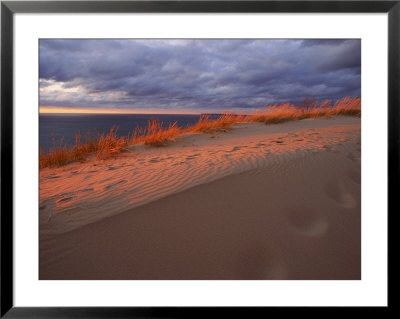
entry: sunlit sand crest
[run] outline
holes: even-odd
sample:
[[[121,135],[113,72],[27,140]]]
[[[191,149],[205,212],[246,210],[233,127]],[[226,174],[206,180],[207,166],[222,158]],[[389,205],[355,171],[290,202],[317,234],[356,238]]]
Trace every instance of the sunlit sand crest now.
[[[334,152],[336,147],[359,138],[360,128],[359,119],[345,117],[332,120],[309,120],[269,126],[255,123],[238,124],[229,133],[221,133],[216,137],[204,134],[190,134],[182,136],[173,144],[167,147],[153,148],[146,146],[134,146],[120,157],[104,161],[71,164],[65,167],[40,170],[40,204],[41,226],[45,232],[54,233],[65,232],[150,202],[174,193],[227,176],[261,167],[265,167],[284,175],[289,162],[285,158],[296,157],[300,162],[303,155],[326,151]],[[329,194],[346,207],[353,204],[351,198],[341,193],[341,186],[332,185],[328,190]]]

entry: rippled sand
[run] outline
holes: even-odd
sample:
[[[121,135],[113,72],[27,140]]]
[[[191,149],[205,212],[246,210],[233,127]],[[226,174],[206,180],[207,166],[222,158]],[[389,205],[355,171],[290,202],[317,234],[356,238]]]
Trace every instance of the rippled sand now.
[[[135,146],[121,157],[105,161],[73,164],[59,169],[45,169],[40,172],[40,279],[361,279],[361,156],[360,119],[349,117],[337,117],[333,119],[306,120],[268,126],[254,123],[237,125],[227,133],[186,135],[167,147],[154,148],[145,146]]]

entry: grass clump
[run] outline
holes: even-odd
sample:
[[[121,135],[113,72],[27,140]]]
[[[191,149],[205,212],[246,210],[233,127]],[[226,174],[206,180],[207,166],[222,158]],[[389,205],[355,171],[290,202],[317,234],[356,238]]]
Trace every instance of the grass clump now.
[[[54,134],[52,134],[53,146],[47,154],[44,154],[42,148],[40,148],[39,153],[39,168],[48,167],[61,166],[67,164],[69,161],[68,151],[66,145],[63,144],[63,140],[62,138],[58,146],[57,144],[56,146],[55,141]]]
[[[75,145],[69,148],[64,144],[62,138],[58,146],[55,143],[53,134],[53,146],[46,155],[43,151],[44,150],[40,149],[39,160],[39,168],[52,167],[59,167],[70,163],[79,161],[82,162],[86,161],[89,156],[95,154],[95,159],[105,159],[113,156],[125,150],[128,144],[125,137],[117,137],[117,130],[119,129],[113,126],[107,134],[103,134],[97,133],[97,139],[91,138],[89,132],[87,133],[85,142],[81,143],[81,136],[80,132],[75,134]]]
[[[90,137],[90,131],[88,131],[86,135],[86,139],[84,143],[81,140],[81,132],[75,133],[75,145],[70,150],[71,154],[71,158],[73,161],[77,161],[84,162],[86,159],[87,155],[96,151],[98,147],[96,141]]]
[[[263,110],[255,112],[252,114],[248,115],[245,119],[246,122],[261,122],[267,124],[277,124],[285,122],[294,120],[298,120],[298,116],[297,114],[298,110],[292,105],[288,104],[284,104],[280,105],[274,105],[266,107]]]
[[[361,116],[361,98],[353,98],[347,97],[333,102],[327,100],[320,104],[313,101],[306,100],[303,105],[284,104],[267,106],[263,109],[246,116],[245,121],[248,122],[261,122],[267,124],[275,124],[290,121],[296,121],[306,119],[325,118],[336,115],[342,115]]]
[[[171,142],[175,141],[176,137],[178,137],[182,132],[181,128],[178,126],[177,122],[172,123],[165,129],[162,124],[155,119],[154,120],[149,121],[147,126],[142,136],[142,140],[145,145],[160,146],[164,146]]]
[[[116,155],[117,154],[127,150],[127,145],[128,145],[126,137],[118,137],[117,134],[118,129],[113,126],[110,130],[108,134],[99,134],[98,132],[98,137],[97,144],[95,148],[96,152],[96,159],[106,159]]]
[[[230,129],[233,124],[237,123],[242,122],[244,118],[243,114],[236,115],[235,113],[231,112],[225,112],[216,119],[210,121],[209,115],[205,114],[201,115],[198,123],[191,127],[187,127],[187,132],[196,132],[211,133],[220,131],[225,132]]]

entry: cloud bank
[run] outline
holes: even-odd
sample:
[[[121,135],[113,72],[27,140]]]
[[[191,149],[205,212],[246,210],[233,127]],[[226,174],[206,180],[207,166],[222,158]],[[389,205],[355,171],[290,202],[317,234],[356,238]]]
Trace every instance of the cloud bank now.
[[[317,100],[335,99],[347,96],[361,96],[361,40],[317,40],[170,40],[53,40],[41,39],[40,44],[39,78],[40,90],[40,106],[68,108],[141,110],[187,111],[191,112],[208,110],[213,111],[260,108],[266,104],[288,102],[295,103],[303,101],[307,97],[314,96]]]

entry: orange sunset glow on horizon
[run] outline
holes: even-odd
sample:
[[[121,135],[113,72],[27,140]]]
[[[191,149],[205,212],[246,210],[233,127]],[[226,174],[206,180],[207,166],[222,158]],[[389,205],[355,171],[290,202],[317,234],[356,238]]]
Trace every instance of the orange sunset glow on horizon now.
[[[186,114],[190,115],[191,114],[199,114],[202,112],[194,112],[178,110],[171,110],[149,109],[114,109],[109,108],[105,109],[93,108],[77,108],[42,106],[38,108],[40,114]]]

